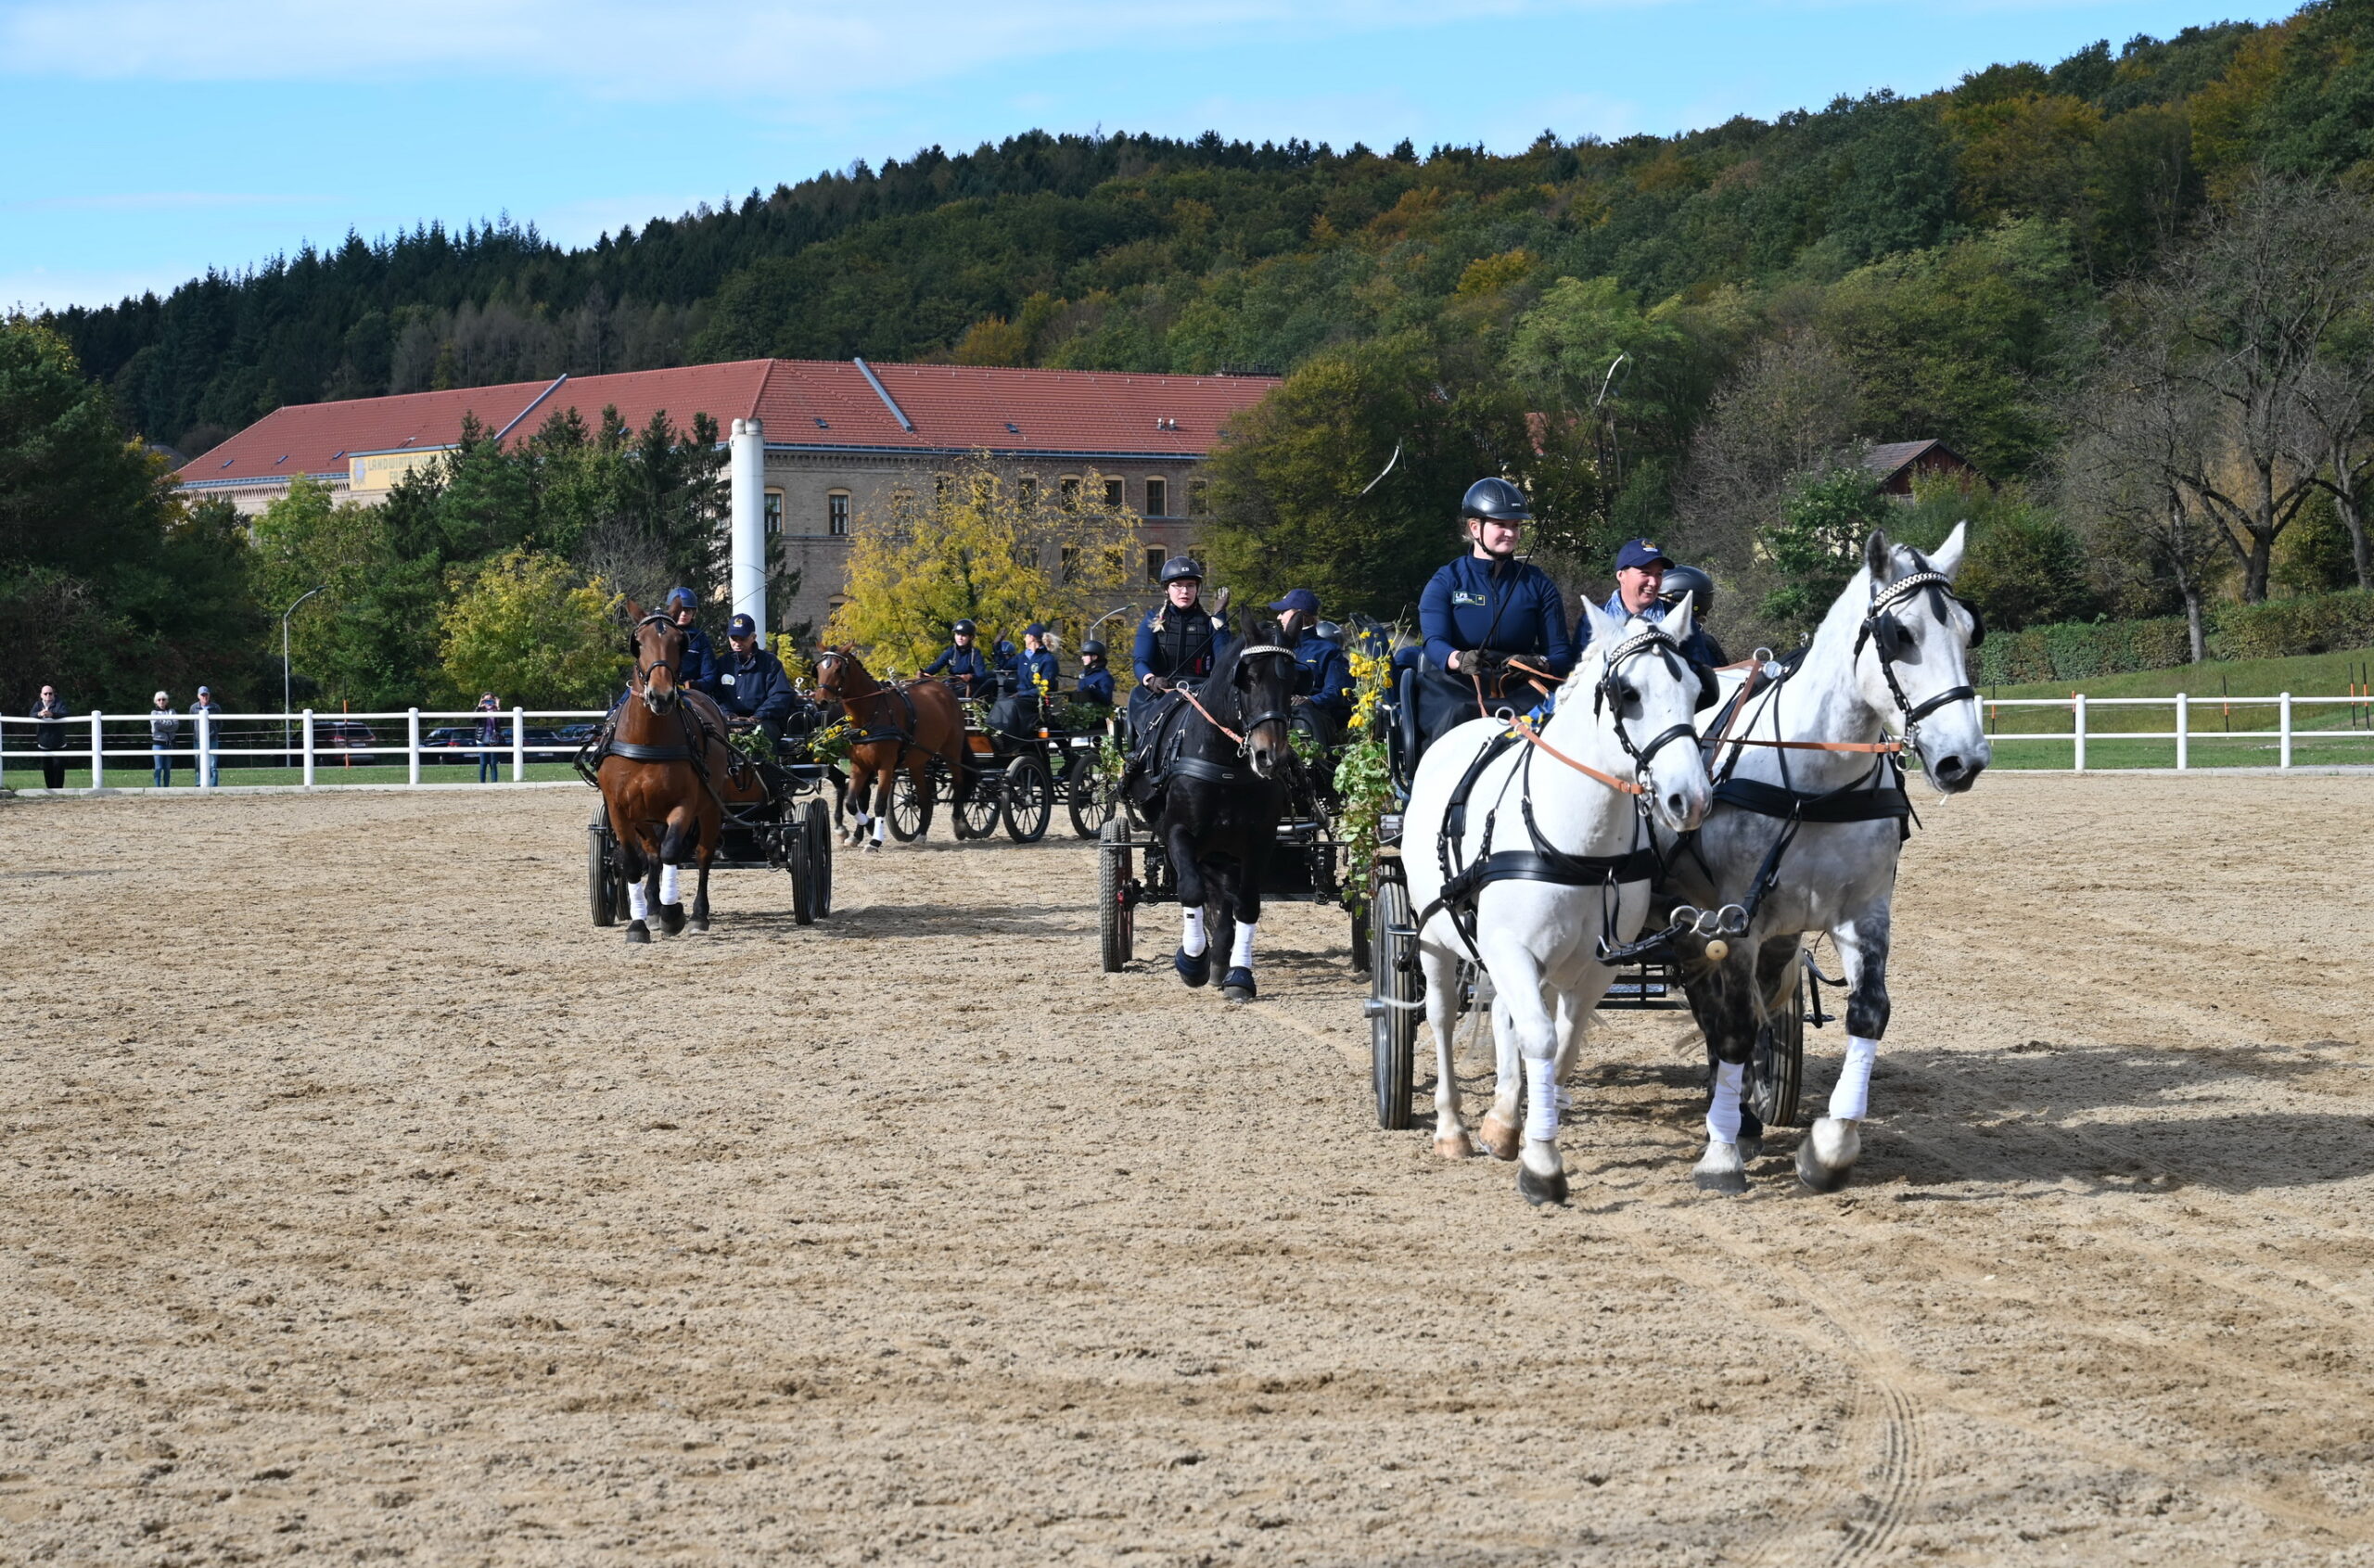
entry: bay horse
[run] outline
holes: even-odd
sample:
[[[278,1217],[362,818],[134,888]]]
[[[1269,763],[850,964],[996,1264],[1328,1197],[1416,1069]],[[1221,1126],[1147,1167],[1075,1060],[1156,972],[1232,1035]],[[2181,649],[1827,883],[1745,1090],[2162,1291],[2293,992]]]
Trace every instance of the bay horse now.
[[[964,764],[966,737],[962,708],[949,686],[935,678],[887,684],[869,672],[850,646],[821,652],[816,668],[818,695],[841,705],[859,733],[849,751],[849,782],[847,793],[856,822],[847,840],[874,853],[882,848],[898,773],[902,768],[926,812],[933,796],[930,763],[937,757],[951,771],[957,806],[964,804],[972,783]],[[875,794],[872,812],[865,809],[869,788]]]
[[[631,603],[629,647],[635,662],[628,696],[614,713],[594,777],[623,860],[631,917],[624,933],[628,943],[649,943],[648,918],[656,911],[668,934],[679,934],[687,923],[679,884],[683,866],[697,867],[697,885],[688,922],[696,932],[709,928],[708,881],[727,804],[751,804],[764,798],[764,786],[753,770],[740,767],[725,743],[725,720],[710,699],[676,680],[687,650],[684,630],[667,616],[644,615]]]
[[[1858,1155],[1871,1070],[1891,1014],[1885,975],[1891,943],[1892,899],[1909,808],[1897,759],[1906,747],[1917,753],[1928,782],[1948,796],[1969,790],[1992,759],[1967,661],[1985,632],[1976,612],[1952,588],[1965,550],[1961,525],[1931,555],[1870,534],[1861,567],[1829,610],[1801,661],[1780,680],[1742,697],[1710,745],[1717,804],[1694,839],[1668,852],[1668,890],[1693,906],[1738,911],[1720,958],[1690,937],[1677,940],[1691,1005],[1716,1061],[1706,1153],[1692,1172],[1698,1186],[1732,1193],[1746,1190],[1742,1155],[1760,1147],[1761,1125],[1742,1121],[1743,1070],[1759,1033],[1798,982],[1800,946],[1807,935],[1829,934],[1845,971],[1847,1052],[1826,1109],[1796,1150],[1799,1180],[1818,1192],[1842,1187]]]
[[[1209,978],[1212,948],[1233,934],[1220,991],[1231,1001],[1250,1001],[1257,994],[1252,958],[1267,864],[1274,849],[1291,751],[1290,730],[1298,664],[1275,622],[1264,622],[1234,637],[1194,689],[1180,688],[1184,709],[1168,722],[1176,729],[1155,739],[1165,784],[1151,831],[1172,861],[1182,914],[1182,938],[1173,966],[1187,986],[1201,987]]]
[[[1418,918],[1418,951],[1437,1059],[1436,1153],[1455,1159],[1475,1152],[1461,1120],[1453,1048],[1462,959],[1479,962],[1494,982],[1492,1015],[1499,1066],[1495,1098],[1479,1132],[1496,1157],[1519,1160],[1519,1193],[1533,1204],[1564,1203],[1568,1187],[1559,1149],[1560,1080],[1571,1068],[1592,1013],[1617,974],[1602,949],[1633,941],[1650,913],[1656,864],[1651,822],[1681,834],[1700,824],[1712,792],[1694,725],[1701,679],[1677,647],[1691,630],[1687,600],[1660,622],[1617,617],[1586,601],[1586,651],[1559,690],[1553,712],[1537,732],[1505,718],[1479,716],[1447,733],[1423,753],[1405,808],[1402,861]],[[1528,1096],[1523,1126],[1518,1123],[1519,1089]]]

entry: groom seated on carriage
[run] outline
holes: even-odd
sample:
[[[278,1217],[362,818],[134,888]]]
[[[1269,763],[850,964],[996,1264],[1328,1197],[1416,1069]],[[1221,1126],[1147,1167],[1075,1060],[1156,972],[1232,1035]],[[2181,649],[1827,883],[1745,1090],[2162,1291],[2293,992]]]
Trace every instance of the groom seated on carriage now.
[[[1044,704],[1059,692],[1061,674],[1057,656],[1049,645],[1052,637],[1043,623],[1033,621],[1023,631],[1025,649],[1016,658],[1013,673],[1014,688],[1000,698],[990,712],[990,727],[1010,736],[1024,737],[1040,729],[1044,721]]]
[[[1353,683],[1349,663],[1338,639],[1326,636],[1321,628],[1328,624],[1319,620],[1320,602],[1312,591],[1297,588],[1268,606],[1278,615],[1282,640],[1294,651],[1298,668],[1297,722],[1306,723],[1323,749],[1332,751],[1339,743],[1353,708]]]
[[[791,682],[780,660],[759,642],[755,619],[747,614],[736,614],[729,624],[728,651],[717,660],[705,691],[716,701],[731,728],[755,727],[767,734],[772,744],[781,742],[796,698]]]

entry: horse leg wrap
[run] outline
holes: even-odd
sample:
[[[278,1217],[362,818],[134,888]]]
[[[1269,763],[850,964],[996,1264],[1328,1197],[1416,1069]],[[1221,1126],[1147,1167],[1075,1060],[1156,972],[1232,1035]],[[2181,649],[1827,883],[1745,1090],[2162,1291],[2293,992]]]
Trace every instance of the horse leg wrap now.
[[[1554,1057],[1523,1057],[1527,1094],[1525,1134],[1530,1141],[1553,1143],[1557,1140],[1560,1119],[1560,1097],[1555,1080]]]
[[[1231,966],[1248,969],[1252,967],[1257,926],[1255,923],[1240,922],[1235,927]]]
[[[1858,1121],[1867,1115],[1870,1081],[1879,1043],[1876,1039],[1850,1035],[1844,1059],[1829,1103],[1829,1115],[1834,1118]]]
[[[878,847],[886,840],[887,827],[887,817],[875,817],[872,823],[874,840]]]
[[[682,903],[681,878],[681,868],[673,863],[661,867],[659,886],[659,902],[664,906]]]
[[[1744,1064],[1718,1063],[1716,1068],[1711,1103],[1705,1118],[1710,1139],[1717,1143],[1736,1144],[1742,1121],[1741,1103],[1744,1075]]]
[[[647,921],[650,912],[649,899],[645,882],[639,878],[628,884],[629,912],[632,921]]]
[[[1204,910],[1198,906],[1192,906],[1182,911],[1182,927],[1181,950],[1190,958],[1199,957],[1206,951],[1208,944]]]

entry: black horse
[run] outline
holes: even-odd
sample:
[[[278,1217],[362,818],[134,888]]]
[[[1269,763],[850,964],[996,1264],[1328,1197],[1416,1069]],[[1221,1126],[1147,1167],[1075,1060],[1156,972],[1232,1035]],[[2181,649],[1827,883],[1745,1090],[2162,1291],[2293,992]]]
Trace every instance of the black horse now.
[[[1256,623],[1219,656],[1210,673],[1191,692],[1181,692],[1181,708],[1173,720],[1157,729],[1155,767],[1163,783],[1152,831],[1173,865],[1184,928],[1174,968],[1191,988],[1207,983],[1215,947],[1231,945],[1220,989],[1232,1001],[1251,1001],[1256,994],[1251,954],[1268,860],[1274,846],[1291,755],[1289,732],[1297,666],[1274,622]]]

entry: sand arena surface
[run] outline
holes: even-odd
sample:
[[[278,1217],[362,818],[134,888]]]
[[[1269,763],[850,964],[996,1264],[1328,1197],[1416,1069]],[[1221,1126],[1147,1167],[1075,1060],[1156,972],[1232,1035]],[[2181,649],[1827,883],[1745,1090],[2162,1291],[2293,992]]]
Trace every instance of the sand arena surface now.
[[[1377,1132],[1340,915],[1291,905],[1264,921],[1263,1001],[1236,1011],[1160,972],[1173,917],[1147,911],[1132,973],[1097,972],[1091,850],[946,843],[840,860],[835,919],[795,928],[784,877],[721,873],[715,931],[632,950],[584,915],[583,793],[0,802],[0,976],[12,1026],[0,1053],[0,1560],[10,1563],[895,1562],[1602,1563],[2374,1563],[2374,961],[2368,781],[1997,777],[1927,815],[1904,865],[1895,1004],[1862,1168],[1838,1198],[1796,1192],[1782,1135],[1743,1200],[1694,1192],[1699,1048],[1674,1015],[1627,1015],[1595,1037],[1565,1129],[1574,1206],[1528,1212],[1504,1164],[1435,1160],[1426,1131]],[[1826,1093],[1842,1038],[1811,1034],[1808,1095]]]

